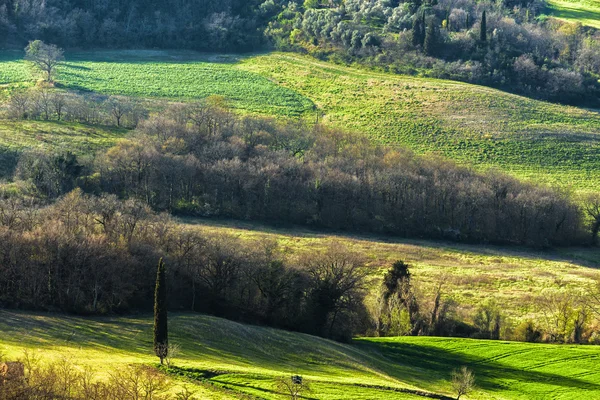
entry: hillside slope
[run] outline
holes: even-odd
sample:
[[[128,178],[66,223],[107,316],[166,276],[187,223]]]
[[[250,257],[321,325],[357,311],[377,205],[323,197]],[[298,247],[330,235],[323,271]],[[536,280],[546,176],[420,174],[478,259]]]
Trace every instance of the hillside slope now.
[[[441,153],[453,159],[482,168],[497,167],[521,177],[573,187],[578,190],[596,190],[600,185],[600,117],[598,112],[534,100],[481,86],[457,82],[381,73],[320,62],[310,57],[284,53],[272,53],[258,56],[236,57],[172,51],[105,51],[92,53],[71,53],[59,73],[60,85],[69,89],[139,97],[189,101],[201,99],[211,95],[223,96],[228,104],[240,112],[294,118],[303,117],[309,121],[319,118],[328,124],[362,133],[379,142],[407,146],[420,153]],[[6,93],[12,88],[32,84],[28,66],[19,60],[22,53],[3,53],[0,64],[0,80]]]
[[[289,229],[275,229],[257,224],[229,221],[198,220],[186,219],[186,223],[208,236],[227,234],[244,240],[259,243],[275,242],[285,257],[293,258],[305,253],[323,249],[332,244],[340,244],[366,258],[377,282],[396,260],[402,260],[410,265],[413,278],[427,293],[435,293],[434,288],[443,280],[443,293],[457,302],[467,319],[477,307],[489,299],[495,299],[502,307],[508,324],[516,326],[526,318],[543,319],[540,311],[536,306],[536,299],[548,289],[580,289],[600,278],[600,252],[591,248],[575,248],[543,252],[525,248],[493,246],[469,245],[421,240],[394,239],[386,237],[317,232],[299,228]]]
[[[211,372],[212,379],[195,386],[201,398],[228,399],[247,394],[263,399],[284,399],[274,388],[275,379],[293,373],[301,374],[312,382],[312,392],[305,398],[316,399],[417,399],[421,397],[392,390],[422,388],[439,393],[451,394],[450,373],[457,366],[466,365],[475,372],[479,389],[469,399],[556,398],[565,399],[590,398],[600,396],[600,374],[594,367],[600,359],[600,348],[589,346],[562,346],[469,340],[465,339],[411,338],[362,339],[349,346],[306,335],[240,324],[212,317],[188,314],[172,314],[171,319],[171,341],[182,345],[181,356],[175,361],[176,365]],[[75,364],[92,366],[105,371],[109,364],[150,363],[157,361],[150,355],[152,323],[151,316],[112,318],[84,318],[0,311],[0,345],[6,349],[10,358],[17,358],[24,347],[43,349],[45,357],[68,356]]]
[[[243,60],[240,68],[266,76],[283,86],[290,88],[311,99],[319,108],[328,124],[364,133],[380,142],[405,145],[420,153],[439,152],[453,159],[480,167],[495,166],[521,177],[573,186],[578,189],[594,189],[600,186],[600,116],[597,112],[539,101],[481,86],[457,82],[380,73],[329,64],[299,55],[276,53]]]
[[[548,8],[552,16],[569,22],[580,23],[583,25],[600,29],[600,1],[594,0],[548,0]]]
[[[520,177],[572,187],[577,190],[597,190],[600,184],[600,115],[595,111],[543,102],[485,87],[457,82],[381,73],[320,62],[312,58],[288,53],[277,53],[240,57],[172,51],[105,51],[99,52],[70,53],[59,72],[59,84],[65,88],[111,95],[115,94],[145,98],[157,98],[184,101],[199,100],[211,95],[223,96],[228,105],[242,113],[273,115],[285,118],[304,118],[308,121],[321,120],[330,125],[362,133],[379,142],[407,146],[420,153],[440,153],[458,161],[482,168],[496,167]],[[31,85],[31,75],[19,52],[5,52],[0,58],[0,81],[6,94],[15,87]]]

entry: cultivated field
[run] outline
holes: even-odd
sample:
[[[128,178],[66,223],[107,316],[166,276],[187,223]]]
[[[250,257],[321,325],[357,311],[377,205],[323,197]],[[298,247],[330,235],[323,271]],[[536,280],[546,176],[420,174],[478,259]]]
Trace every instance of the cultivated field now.
[[[600,395],[600,374],[595,367],[600,359],[600,348],[589,346],[561,346],[461,339],[416,337],[408,338],[360,339],[349,346],[307,335],[245,325],[197,314],[171,314],[170,341],[181,345],[181,354],[174,362],[177,367],[185,368],[196,378],[204,376],[202,380],[175,379],[176,386],[187,385],[202,399],[235,399],[244,398],[277,400],[286,398],[275,388],[277,378],[299,373],[311,382],[312,392],[305,394],[306,399],[372,400],[395,399],[418,399],[423,397],[397,391],[418,389],[452,396],[450,373],[455,367],[465,365],[474,371],[478,388],[468,399],[570,399],[593,398]],[[155,364],[157,360],[151,354],[152,316],[100,318],[82,318],[0,311],[0,347],[10,360],[22,357],[24,348],[41,350],[45,359],[59,359],[65,357],[73,364],[95,368],[99,378],[105,377],[110,368],[133,363]]]
[[[60,85],[65,88],[109,94],[178,100],[197,100],[212,95],[224,96],[228,104],[240,112],[314,120],[318,117],[330,125],[361,132],[382,143],[406,145],[420,153],[441,153],[453,159],[482,168],[496,167],[522,177],[581,190],[596,190],[600,185],[600,116],[597,112],[533,100],[485,87],[455,82],[379,73],[319,62],[314,59],[297,55],[276,53],[238,58],[230,56],[204,55],[188,52],[142,51],[114,51],[70,54],[58,77]],[[4,94],[16,86],[32,85],[27,65],[18,60],[23,56],[20,52],[4,53],[0,69],[0,83],[4,84]]]

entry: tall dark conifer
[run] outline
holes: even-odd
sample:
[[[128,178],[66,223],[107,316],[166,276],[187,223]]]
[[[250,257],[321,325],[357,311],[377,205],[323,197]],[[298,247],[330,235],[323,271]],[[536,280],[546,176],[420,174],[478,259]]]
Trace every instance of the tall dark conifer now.
[[[487,24],[486,17],[486,13],[485,9],[482,13],[482,15],[480,27],[480,41],[484,44],[487,40]]]
[[[436,27],[434,23],[434,20],[430,20],[427,26],[424,41],[424,45],[423,47],[425,54],[432,56],[436,53],[437,45],[437,32]]]
[[[167,303],[167,294],[165,270],[165,266],[162,258],[161,258],[158,265],[155,290],[154,307],[154,349],[156,356],[160,358],[161,365],[168,354],[168,326]]]

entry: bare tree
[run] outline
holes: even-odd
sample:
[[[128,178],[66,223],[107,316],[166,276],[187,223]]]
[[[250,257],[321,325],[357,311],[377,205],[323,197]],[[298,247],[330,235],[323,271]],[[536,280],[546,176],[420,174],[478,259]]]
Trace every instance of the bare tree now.
[[[459,400],[461,396],[466,395],[474,389],[475,385],[475,378],[473,372],[469,370],[466,366],[462,366],[461,368],[453,371],[452,376],[452,386],[454,390],[457,394],[457,400]]]
[[[63,50],[54,45],[45,44],[43,41],[37,40],[33,41],[30,41],[28,45],[25,49],[26,53],[25,59],[33,63],[35,67],[41,71],[45,76],[45,80],[48,82],[53,82],[56,68],[64,59],[64,55]]]
[[[310,386],[306,379],[301,376],[297,375],[293,375],[285,378],[280,378],[277,383],[277,389],[286,393],[293,400],[299,400],[302,394],[310,391]]]
[[[587,214],[592,218],[591,233],[591,239],[592,245],[598,244],[598,236],[600,229],[600,194],[596,193],[587,196],[584,200],[584,207]]]
[[[29,107],[31,102],[31,97],[29,93],[25,91],[19,91],[11,95],[9,102],[9,115],[13,118],[19,119],[23,119],[27,118],[28,114]]]
[[[67,97],[65,94],[61,93],[53,93],[50,100],[51,102],[52,107],[55,113],[58,120],[59,121],[61,121],[65,110],[64,111],[67,101]]]
[[[112,97],[107,100],[108,105],[108,109],[110,113],[114,118],[118,127],[121,127],[122,120],[125,116],[131,112],[133,108],[131,102],[127,100],[124,100]]]

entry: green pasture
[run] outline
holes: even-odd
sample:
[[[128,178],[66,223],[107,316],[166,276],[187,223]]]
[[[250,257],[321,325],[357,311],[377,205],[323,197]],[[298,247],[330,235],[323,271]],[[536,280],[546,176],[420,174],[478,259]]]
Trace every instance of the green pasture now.
[[[231,107],[243,112],[291,117],[298,117],[313,107],[311,101],[292,90],[282,87],[260,75],[237,69],[233,57],[201,55],[193,52],[139,51],[102,51],[67,54],[67,61],[58,70],[56,79],[60,86],[67,89],[94,92],[101,94],[176,100],[200,100],[212,95],[223,96]],[[31,81],[31,68],[19,59],[24,56],[18,52],[9,52],[0,57],[0,84],[13,84]]]
[[[559,19],[571,22],[578,22],[583,25],[596,28],[600,28],[600,1],[596,0],[549,0],[547,3],[551,15]]]
[[[372,400],[425,398],[405,392],[416,389],[432,393],[453,395],[450,380],[452,371],[459,366],[466,366],[475,372],[477,388],[467,399],[570,399],[595,398],[600,396],[600,372],[597,368],[600,357],[600,348],[593,346],[567,346],[461,339],[421,337],[387,338],[361,338],[350,344],[342,344],[307,335],[256,326],[249,326],[209,316],[176,313],[170,315],[170,341],[182,347],[173,365],[206,377],[203,381],[174,378],[174,387],[189,386],[200,399],[286,399],[276,388],[276,379],[298,373],[311,383],[312,391],[303,395],[305,399]],[[155,364],[157,360],[152,354],[152,316],[92,318],[0,311],[0,347],[8,359],[19,359],[25,350],[39,352],[45,360],[65,358],[79,367],[92,367],[100,380],[111,368],[126,364]]]

